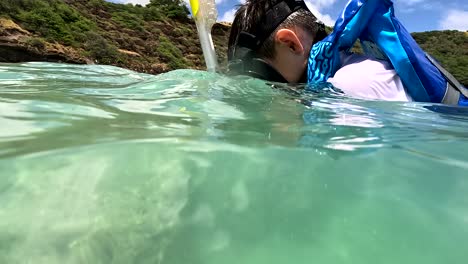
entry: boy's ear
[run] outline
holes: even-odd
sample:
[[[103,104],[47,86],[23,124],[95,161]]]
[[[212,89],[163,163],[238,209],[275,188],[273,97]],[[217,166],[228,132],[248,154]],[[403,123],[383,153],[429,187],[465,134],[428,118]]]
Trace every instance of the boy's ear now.
[[[300,54],[304,52],[304,48],[296,33],[289,29],[281,29],[279,30],[278,30],[275,36],[275,41],[281,45],[283,45],[288,48],[294,53]]]

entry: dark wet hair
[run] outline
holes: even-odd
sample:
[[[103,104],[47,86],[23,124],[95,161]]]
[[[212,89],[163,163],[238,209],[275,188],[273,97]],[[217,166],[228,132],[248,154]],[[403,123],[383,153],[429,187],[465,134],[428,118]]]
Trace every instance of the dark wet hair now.
[[[260,24],[265,23],[264,19],[267,11],[278,1],[272,0],[247,0],[245,4],[240,5],[235,15],[235,18],[232,24],[228,45],[228,60],[232,60],[234,58],[234,54],[240,32],[246,32],[255,35],[261,34],[257,31],[261,29]],[[274,37],[276,32],[281,29],[288,28],[293,28],[294,26],[298,26],[313,36],[314,43],[323,39],[326,35],[324,25],[318,21],[316,17],[308,10],[303,9],[299,9],[283,21],[271,34],[267,36],[262,45],[254,52],[261,58],[274,58],[275,54],[275,48]]]

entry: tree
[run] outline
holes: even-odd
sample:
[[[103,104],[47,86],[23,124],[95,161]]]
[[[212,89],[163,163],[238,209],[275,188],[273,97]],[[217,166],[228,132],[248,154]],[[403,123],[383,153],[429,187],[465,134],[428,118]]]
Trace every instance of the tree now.
[[[164,13],[167,14],[167,17],[175,19],[182,21],[184,21],[188,19],[189,11],[182,0],[150,0],[150,2],[147,6],[147,8],[151,9],[152,8],[156,8],[160,10]]]

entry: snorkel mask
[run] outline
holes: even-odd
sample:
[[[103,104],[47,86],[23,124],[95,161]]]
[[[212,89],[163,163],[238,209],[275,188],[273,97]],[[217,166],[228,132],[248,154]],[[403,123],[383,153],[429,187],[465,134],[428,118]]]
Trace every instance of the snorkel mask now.
[[[271,5],[258,26],[256,35],[243,31],[239,33],[236,44],[229,54],[228,75],[245,75],[269,81],[287,83],[283,76],[257,54],[257,52],[263,44],[266,39],[276,30],[278,26],[282,23],[292,14],[302,9],[310,11],[303,0],[271,0]],[[316,38],[318,42],[321,35],[326,34],[325,27],[322,23],[318,22],[319,27]],[[307,74],[307,69],[303,75],[301,82],[306,82]]]

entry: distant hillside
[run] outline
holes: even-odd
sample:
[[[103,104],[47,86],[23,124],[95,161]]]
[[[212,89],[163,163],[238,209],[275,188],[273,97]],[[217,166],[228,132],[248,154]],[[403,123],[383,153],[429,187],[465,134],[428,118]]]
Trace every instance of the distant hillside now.
[[[153,73],[159,73],[178,68],[204,68],[204,62],[194,22],[186,16],[190,13],[185,6],[181,5],[180,0],[152,0],[148,6],[115,4],[101,0],[0,0],[0,61],[24,61],[35,60],[58,61],[81,63],[94,62],[119,66],[142,72]],[[220,61],[224,61],[226,57],[226,46],[229,30],[229,26],[221,24],[216,24],[213,29],[213,38]]]
[[[433,56],[445,67],[463,84],[468,88],[468,32],[452,31],[429,31],[431,32],[412,33],[414,38],[424,50]]]
[[[204,62],[194,22],[188,16],[189,12],[180,0],[152,0],[148,6],[115,4],[101,0],[0,0],[0,61],[59,61],[75,63],[90,63],[94,62],[114,65],[131,69],[136,71],[156,74],[178,68],[204,68]],[[432,31],[412,34],[417,42],[429,53],[437,59],[466,86],[468,86],[468,33],[456,31]],[[220,62],[225,63],[229,25],[215,24],[213,31],[213,38]]]

